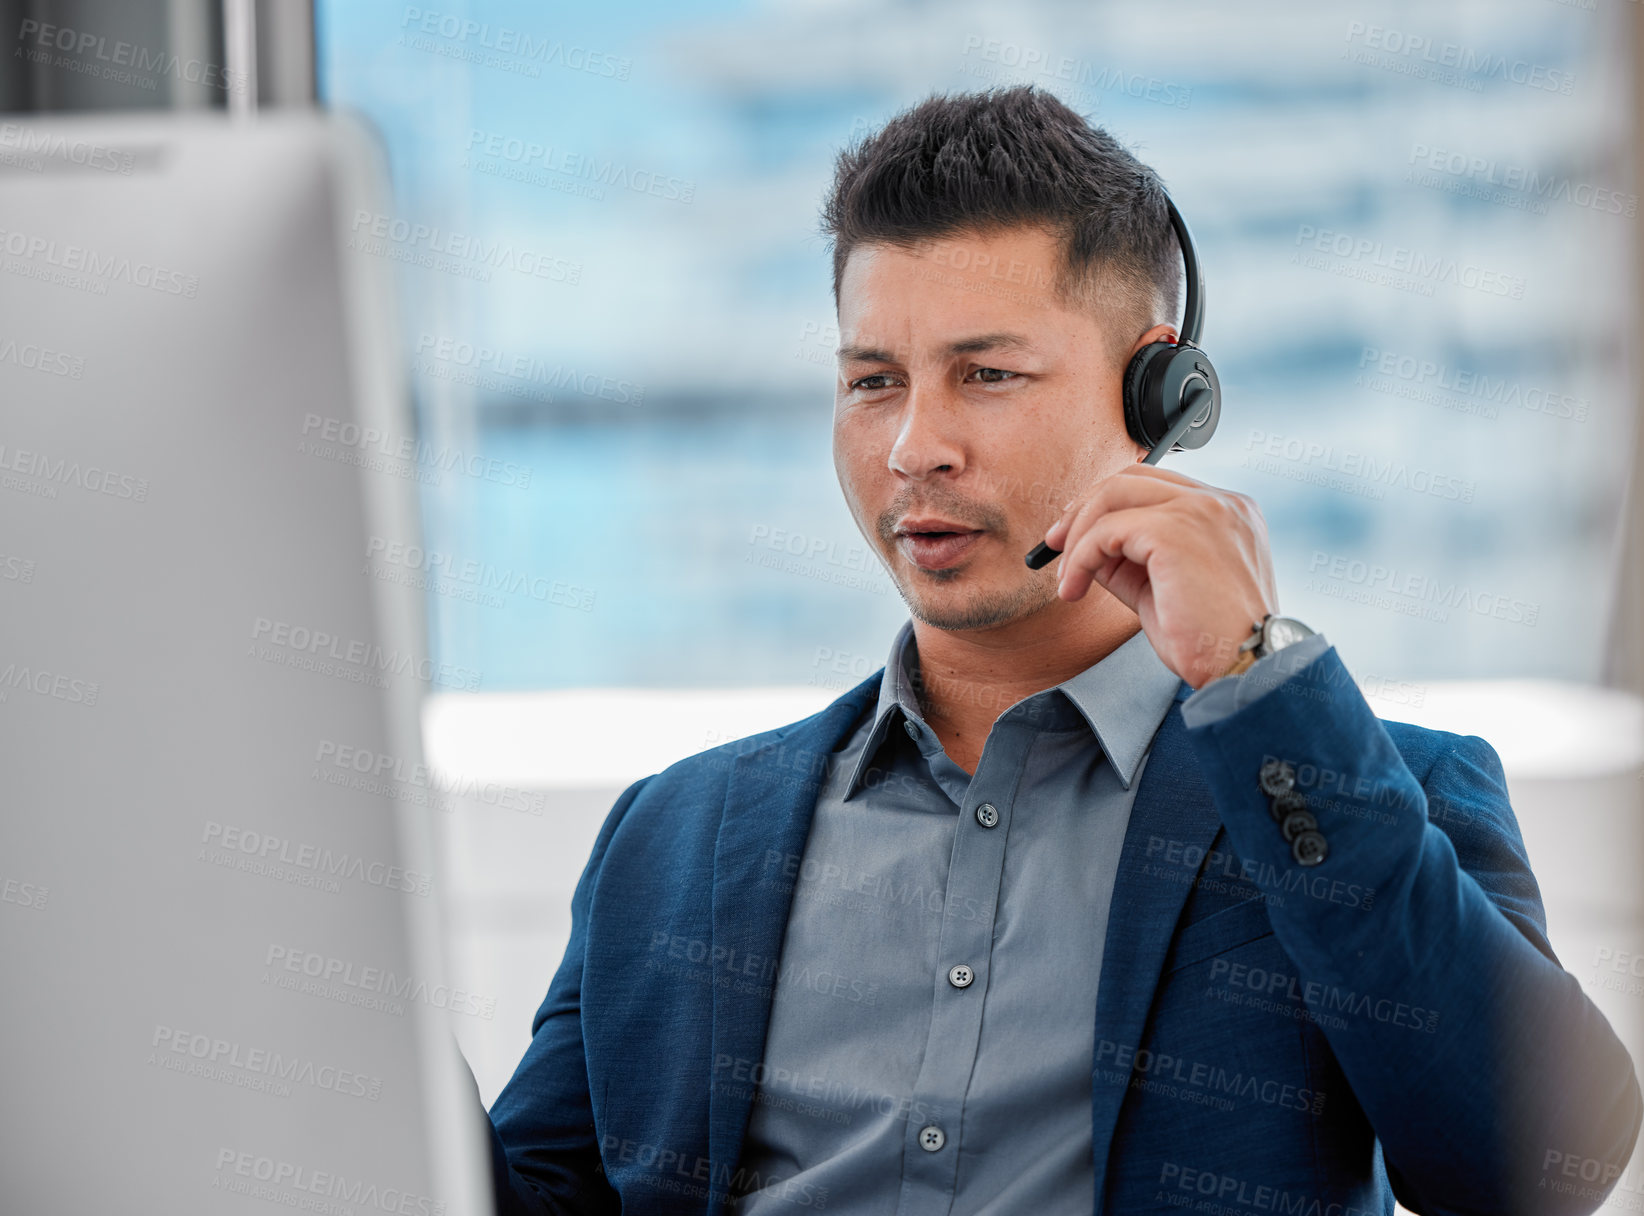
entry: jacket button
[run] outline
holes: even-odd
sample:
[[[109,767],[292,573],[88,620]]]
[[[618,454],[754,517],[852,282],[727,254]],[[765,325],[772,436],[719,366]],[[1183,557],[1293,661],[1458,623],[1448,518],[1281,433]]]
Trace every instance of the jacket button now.
[[[1275,821],[1282,823],[1289,815],[1307,810],[1305,796],[1293,790],[1289,790],[1273,797],[1270,807],[1270,813]]]
[[[931,1124],[921,1130],[919,1136],[919,1144],[925,1151],[934,1152],[942,1148],[945,1142],[945,1134],[941,1128]]]
[[[975,809],[975,818],[980,825],[985,828],[994,828],[999,821],[999,813],[993,804],[984,802]]]
[[[1310,830],[1299,833],[1291,843],[1293,859],[1300,865],[1310,867],[1320,864],[1328,854],[1328,846],[1324,836],[1315,830]]]
[[[1318,825],[1314,816],[1306,809],[1295,811],[1287,815],[1281,824],[1281,831],[1287,843],[1293,843],[1302,832],[1317,832]]]
[[[1263,763],[1259,776],[1259,783],[1263,791],[1271,796],[1282,794],[1290,791],[1294,785],[1295,772],[1291,765],[1281,759],[1271,759]]]

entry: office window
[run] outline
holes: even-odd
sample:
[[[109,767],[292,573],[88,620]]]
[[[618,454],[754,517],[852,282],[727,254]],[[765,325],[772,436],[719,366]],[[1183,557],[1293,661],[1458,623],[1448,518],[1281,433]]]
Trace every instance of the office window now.
[[[1194,228],[1209,285],[1206,339],[1225,387],[1221,430],[1207,450],[1170,457],[1168,468],[1254,494],[1269,519],[1284,609],[1326,631],[1361,681],[1518,674],[1598,680],[1633,410],[1626,356],[1625,233],[1637,206],[1624,161],[1626,82],[1613,29],[1617,6],[1549,3],[1324,6],[1187,4],[1164,20],[1145,6],[697,3],[545,7],[514,1],[435,8],[328,0],[320,5],[321,89],[328,103],[361,111],[379,127],[394,165],[395,214],[361,224],[359,238],[400,263],[406,346],[424,436],[463,461],[423,488],[427,555],[406,556],[428,576],[435,657],[481,671],[483,689],[855,683],[877,667],[906,608],[843,505],[830,460],[834,306],[816,213],[839,147],[931,91],[1035,81],[1112,131],[1160,171]]]

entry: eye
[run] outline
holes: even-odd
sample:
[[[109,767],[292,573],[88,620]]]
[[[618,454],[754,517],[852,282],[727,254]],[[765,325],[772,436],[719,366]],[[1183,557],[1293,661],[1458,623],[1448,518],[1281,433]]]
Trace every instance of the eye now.
[[[1002,369],[985,367],[979,369],[973,374],[983,377],[982,382],[987,383],[1003,383],[1005,377],[1018,377],[1019,373]]]
[[[890,383],[872,383],[876,381],[889,381],[892,377],[886,373],[877,373],[849,382],[849,386],[852,390],[875,391],[890,387]]]

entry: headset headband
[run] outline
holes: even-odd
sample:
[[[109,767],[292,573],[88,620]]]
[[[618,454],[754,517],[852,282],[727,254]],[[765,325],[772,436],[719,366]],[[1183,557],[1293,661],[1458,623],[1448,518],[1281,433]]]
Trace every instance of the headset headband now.
[[[1199,346],[1203,324],[1204,297],[1201,286],[1202,278],[1194,244],[1187,223],[1166,191],[1165,198],[1171,224],[1177,236],[1184,262],[1185,288],[1184,320],[1180,334],[1180,341],[1195,346]]]

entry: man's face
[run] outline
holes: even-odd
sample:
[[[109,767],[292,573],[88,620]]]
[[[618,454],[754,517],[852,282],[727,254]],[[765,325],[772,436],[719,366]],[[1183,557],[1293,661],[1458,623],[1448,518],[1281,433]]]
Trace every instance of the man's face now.
[[[833,431],[834,464],[847,502],[864,536],[876,546],[915,618],[943,630],[977,630],[1007,624],[1048,608],[1072,607],[1056,597],[1056,569],[1030,570],[1023,560],[1069,501],[1136,460],[1143,450],[1128,437],[1122,416],[1121,377],[1105,318],[1118,309],[1075,311],[1053,297],[1061,246],[1050,233],[1026,226],[984,236],[963,235],[931,242],[912,252],[878,244],[858,246],[848,257],[839,289],[840,348]]]

